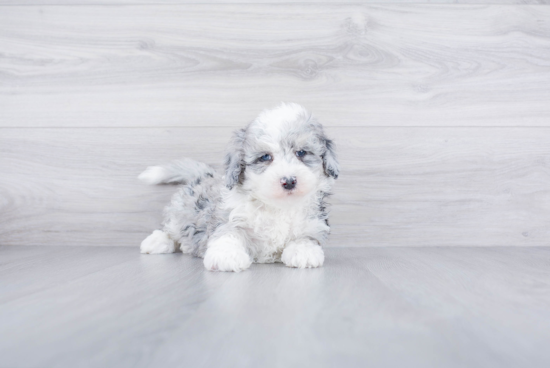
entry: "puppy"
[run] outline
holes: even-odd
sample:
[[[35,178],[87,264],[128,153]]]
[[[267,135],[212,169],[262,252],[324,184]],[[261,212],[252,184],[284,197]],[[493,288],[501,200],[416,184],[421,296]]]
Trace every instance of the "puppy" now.
[[[245,128],[234,132],[225,160],[225,176],[221,176],[210,166],[187,158],[162,166],[148,167],[138,178],[149,184],[183,184],[164,211],[163,230],[156,230],[141,243],[141,253],[171,253],[179,250],[203,258],[206,269],[212,271],[230,271],[239,272],[249,268],[252,262],[263,263],[283,262],[287,267],[304,268],[321,267],[324,262],[324,254],[321,246],[327,241],[329,230],[327,205],[325,201],[339,173],[339,165],[336,159],[332,142],[325,135],[322,127],[302,106],[292,103],[284,103],[274,109],[264,111]]]

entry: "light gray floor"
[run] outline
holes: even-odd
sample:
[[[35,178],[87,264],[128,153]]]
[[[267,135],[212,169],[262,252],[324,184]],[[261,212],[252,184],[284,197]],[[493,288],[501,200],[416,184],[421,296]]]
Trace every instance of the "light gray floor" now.
[[[121,247],[20,247],[2,246],[0,252],[0,367],[313,367],[393,366],[400,367],[549,367],[550,360],[550,248],[519,247],[511,248],[350,248],[328,249],[325,268],[311,270],[288,269],[281,265],[253,265],[251,269],[239,274],[205,272],[201,260],[180,254],[153,256],[140,255],[137,249]]]

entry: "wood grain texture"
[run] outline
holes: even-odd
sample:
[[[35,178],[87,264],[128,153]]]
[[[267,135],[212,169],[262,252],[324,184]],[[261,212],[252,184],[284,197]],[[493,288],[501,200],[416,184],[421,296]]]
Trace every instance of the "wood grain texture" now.
[[[550,245],[550,129],[542,128],[329,128],[328,133],[336,143],[343,170],[334,191],[331,221],[333,231],[329,246],[427,246]],[[162,209],[176,189],[172,186],[148,187],[137,181],[136,177],[146,166],[162,163],[178,157],[188,156],[220,167],[224,149],[233,128],[150,128],[4,129],[0,133],[0,166],[2,170],[0,185],[0,245],[60,245],[137,246],[146,235],[159,226]]]
[[[329,126],[549,126],[550,115],[550,7],[533,5],[463,5],[251,4],[132,6],[3,6],[0,13],[0,127],[223,126],[241,125],[250,120],[261,110],[284,100],[303,103]]]
[[[409,248],[327,249],[325,267],[312,270],[289,269],[280,264],[256,265],[241,274],[205,272],[200,259],[178,254],[149,256],[127,248],[49,247],[46,255],[43,247],[0,247],[0,366],[13,368],[26,367],[295,367],[484,367],[549,367],[550,353],[546,347],[550,338],[550,247],[474,248]]]

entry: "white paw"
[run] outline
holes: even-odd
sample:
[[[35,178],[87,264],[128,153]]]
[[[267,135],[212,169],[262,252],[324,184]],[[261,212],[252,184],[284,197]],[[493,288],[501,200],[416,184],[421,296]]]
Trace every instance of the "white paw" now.
[[[204,265],[207,270],[212,271],[228,271],[239,272],[248,269],[252,262],[251,258],[245,250],[243,246],[239,244],[233,237],[222,237],[209,244],[204,257]]]
[[[173,253],[176,251],[176,247],[175,243],[167,234],[160,230],[155,230],[153,233],[143,240],[140,246],[140,252],[143,253],[154,254],[169,253]]]
[[[322,249],[319,245],[307,240],[301,240],[303,241],[290,242],[285,248],[280,259],[287,267],[304,268],[313,268],[322,266],[324,262],[324,253]]]

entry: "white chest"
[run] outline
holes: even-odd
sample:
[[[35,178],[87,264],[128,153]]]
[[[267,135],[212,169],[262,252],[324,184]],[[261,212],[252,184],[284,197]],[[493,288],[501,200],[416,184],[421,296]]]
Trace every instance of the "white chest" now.
[[[244,209],[246,221],[243,225],[253,233],[253,244],[252,248],[255,260],[262,263],[274,262],[279,261],[282,252],[288,242],[299,237],[303,229],[307,227],[307,215],[303,208],[276,209],[250,205]]]

